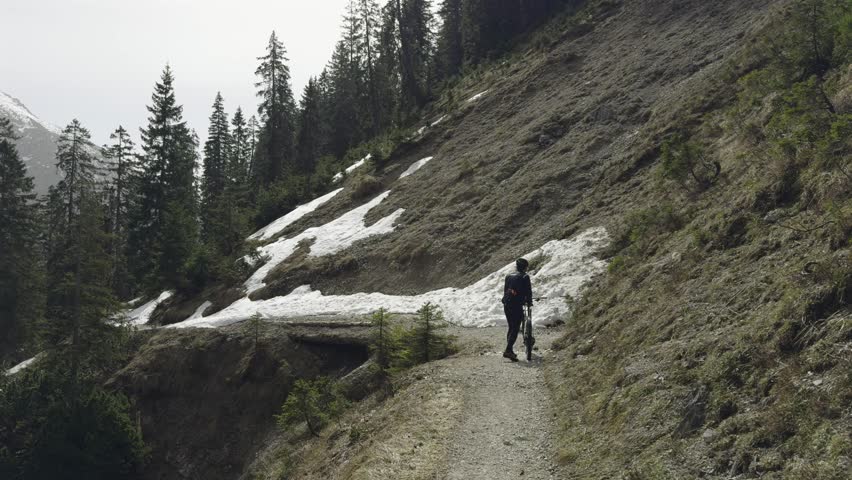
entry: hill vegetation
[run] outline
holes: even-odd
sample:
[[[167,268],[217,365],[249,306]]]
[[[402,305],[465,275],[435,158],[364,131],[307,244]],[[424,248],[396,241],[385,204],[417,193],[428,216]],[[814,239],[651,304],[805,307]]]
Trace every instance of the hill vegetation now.
[[[146,472],[173,472],[163,452],[179,447],[185,467],[194,473],[243,469],[245,460],[213,455],[220,432],[212,427],[190,439],[198,425],[184,417],[191,399],[211,385],[246,411],[206,402],[199,419],[236,418],[242,436],[233,451],[245,456],[258,452],[264,439],[247,437],[253,427],[272,437],[273,415],[297,388],[281,419],[290,429],[302,418],[320,441],[366,448],[355,428],[347,441],[322,430],[342,406],[330,381],[310,382],[310,378],[346,376],[366,359],[366,347],[339,348],[340,359],[291,332],[251,322],[252,332],[160,332],[144,339],[117,320],[122,301],[167,289],[178,291],[161,316],[184,320],[206,299],[220,309],[243,294],[241,284],[253,268],[241,260],[258,245],[244,238],[261,226],[335,186],[334,174],[370,154],[368,163],[339,184],[349,191],[280,233],[286,236],[339,215],[393,184],[393,195],[366,216],[367,224],[404,208],[398,233],[364,241],[325,259],[308,258],[302,245],[291,263],[275,269],[258,297],[274,297],[306,283],[340,295],[363,292],[406,293],[469,285],[522,253],[589,227],[606,225],[613,241],[602,253],[610,267],[578,296],[546,370],[559,428],[560,458],[569,475],[644,478],[845,478],[852,463],[850,285],[852,148],[852,13],[847,0],[732,1],[510,1],[446,0],[437,30],[426,0],[350,1],[340,42],[326,70],[308,84],[298,106],[290,89],[285,49],[273,33],[258,65],[259,117],[226,114],[223,97],[216,96],[204,153],[182,119],[169,66],[155,87],[140,152],[120,126],[109,149],[113,172],[107,185],[95,180],[84,127],[75,121],[65,129],[57,159],[65,179],[38,205],[11,140],[14,133],[0,125],[0,305],[3,324],[0,355],[9,362],[43,350],[38,369],[0,380],[0,440],[0,473],[50,479],[40,458],[60,453],[88,478],[112,478],[142,469],[149,456],[140,431],[156,431],[153,417],[174,419],[178,427],[148,437],[156,464]],[[452,352],[445,340],[432,336],[436,312],[426,309],[415,329],[403,334],[390,328],[372,345],[380,376]],[[434,155],[428,177],[399,178],[402,167]],[[380,417],[412,407],[396,400],[369,404]],[[80,417],[100,426],[96,436],[81,436]],[[428,408],[454,407],[434,391]],[[204,176],[195,180],[192,168],[201,161]],[[277,468],[291,460],[283,457],[269,460]],[[298,412],[298,399],[313,406]],[[187,459],[209,458],[205,467]],[[331,454],[318,447],[311,458]]]

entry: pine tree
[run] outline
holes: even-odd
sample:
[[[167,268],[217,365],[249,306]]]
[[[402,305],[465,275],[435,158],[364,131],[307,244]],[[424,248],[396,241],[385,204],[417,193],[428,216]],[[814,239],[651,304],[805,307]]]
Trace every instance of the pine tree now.
[[[425,105],[429,97],[429,73],[433,47],[431,0],[396,0],[395,10],[400,46],[401,98],[404,110],[408,113]]]
[[[251,154],[248,171],[249,178],[254,178],[255,174],[257,171],[257,158],[259,142],[260,126],[256,116],[252,115],[249,119],[246,125],[248,136],[248,148]]]
[[[57,169],[64,172],[64,177],[57,186],[62,195],[66,211],[65,223],[72,224],[75,214],[79,211],[83,188],[87,189],[91,194],[94,190],[94,177],[95,167],[92,155],[88,149],[91,137],[89,131],[82,126],[78,120],[74,119],[62,132],[58,141],[57,160]]]
[[[379,97],[382,102],[381,108],[386,116],[386,126],[390,126],[399,121],[400,85],[400,52],[396,25],[395,0],[390,0],[381,10],[381,23],[378,48],[380,53],[376,74]]]
[[[462,0],[444,0],[439,13],[442,20],[437,47],[437,58],[438,78],[443,79],[450,78],[460,73],[464,59],[464,51],[462,47],[462,31],[461,26]]]
[[[287,65],[286,50],[273,31],[270,37],[266,55],[257,59],[261,62],[255,73],[261,80],[255,84],[258,89],[257,95],[261,100],[258,109],[261,119],[262,126],[260,130],[258,150],[253,172],[256,184],[268,185],[283,178],[285,172],[291,170],[293,165],[295,134],[295,103],[290,85],[290,71]]]
[[[197,236],[196,213],[196,195],[194,173],[197,156],[197,138],[187,127],[182,118],[182,108],[176,101],[173,83],[174,79],[170,67],[166,66],[152,96],[152,104],[148,108],[150,114],[148,126],[141,130],[142,142],[140,193],[140,202],[135,210],[130,235],[130,240],[137,276],[147,285],[161,284],[167,287],[178,287],[184,283],[184,269]]]
[[[253,154],[252,134],[244,116],[241,108],[238,107],[231,122],[231,148],[228,166],[227,176],[231,181],[244,185],[247,181]]]
[[[241,111],[238,107],[232,122],[231,145],[225,168],[225,182],[219,210],[220,220],[220,233],[215,242],[221,255],[230,256],[238,252],[249,232],[249,200],[250,190],[248,168],[252,158],[252,135]],[[233,260],[228,260],[229,264],[233,264]]]
[[[380,97],[379,60],[379,46],[381,38],[381,12],[376,0],[358,0],[356,12],[363,31],[358,48],[363,61],[364,85],[364,101],[365,121],[367,125],[365,129],[368,138],[377,135],[385,125],[385,114]]]
[[[463,54],[463,62],[467,64],[476,64],[485,57],[488,49],[487,38],[488,33],[487,22],[484,18],[488,13],[485,0],[461,0],[461,13],[460,17],[461,25],[461,38]]]
[[[213,104],[208,131],[208,137],[204,147],[203,177],[202,190],[203,207],[201,211],[202,235],[205,240],[209,241],[222,233],[216,226],[220,219],[219,214],[224,205],[222,205],[222,199],[227,181],[227,166],[232,157],[231,144],[231,138],[227,114],[224,109],[222,94],[218,92]]]
[[[403,366],[409,366],[432,361],[445,357],[453,352],[453,337],[447,335],[443,332],[447,327],[443,314],[438,307],[427,302],[418,312],[418,317],[413,328],[403,338],[404,347],[400,352],[399,364]]]
[[[323,114],[319,87],[316,80],[311,78],[305,88],[300,104],[300,115],[296,162],[296,173],[303,175],[310,175],[314,173],[317,160],[323,155],[323,140],[326,135],[326,126]]]
[[[127,131],[120,125],[110,136],[114,143],[103,148],[104,158],[110,165],[111,181],[108,188],[110,213],[109,218],[110,232],[113,240],[110,255],[112,259],[112,271],[110,276],[113,290],[120,298],[128,298],[132,291],[132,281],[127,260],[127,245],[128,227],[132,207],[135,203],[139,177],[138,159],[134,153],[134,144]]]
[[[32,339],[31,335],[41,314],[42,294],[40,270],[42,266],[36,246],[37,229],[36,225],[37,217],[36,206],[32,203],[36,196],[33,192],[34,185],[32,177],[27,176],[26,167],[19,157],[14,141],[16,137],[10,122],[4,118],[0,118],[0,226],[0,312],[0,362],[7,358],[19,360],[15,352],[20,350]]]
[[[361,107],[363,84],[362,58],[360,48],[362,34],[361,27],[355,6],[354,0],[350,0],[347,13],[344,17],[342,26],[343,36],[337,44],[327,69],[330,81],[330,101],[332,109],[330,113],[330,150],[335,157],[342,158],[349,149],[364,138],[362,121],[363,111]]]
[[[56,211],[52,218],[61,219],[57,226],[49,264],[48,327],[46,331],[48,342],[58,346],[69,334],[71,338],[69,359],[72,394],[78,386],[78,378],[84,355],[89,356],[94,350],[104,345],[99,336],[110,328],[106,323],[117,309],[117,303],[112,293],[110,282],[111,260],[111,239],[103,229],[108,223],[108,211],[99,203],[93,174],[94,168],[92,157],[87,148],[90,136],[88,132],[76,119],[60,135],[56,164],[63,175],[56,189],[52,206]]]

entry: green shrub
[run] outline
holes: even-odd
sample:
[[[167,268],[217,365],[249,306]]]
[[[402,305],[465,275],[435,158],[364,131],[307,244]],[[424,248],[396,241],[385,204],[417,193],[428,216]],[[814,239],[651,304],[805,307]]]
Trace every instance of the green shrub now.
[[[610,248],[610,253],[614,255],[620,253],[624,256],[644,256],[649,252],[655,239],[659,235],[676,231],[683,227],[684,219],[671,205],[661,205],[663,206],[634,211],[626,216],[616,233],[615,238]],[[623,258],[621,264],[611,268],[621,268],[627,261]]]
[[[311,435],[317,436],[320,430],[332,420],[339,418],[348,405],[348,403],[333,380],[327,377],[319,377],[313,380],[300,379],[296,381],[281,409],[281,413],[275,417],[280,428],[285,428],[304,421]]]
[[[405,368],[443,358],[455,352],[454,337],[443,333],[447,326],[442,313],[437,306],[427,303],[418,312],[418,316],[412,329],[401,333],[399,341],[399,348],[395,356],[394,363],[397,368]]]
[[[356,177],[352,192],[352,198],[354,199],[361,200],[379,193],[382,188],[381,182],[373,176],[366,174]]]
[[[60,368],[33,366],[11,378],[4,378],[0,383],[0,443],[0,472],[4,478],[22,478],[43,479],[66,478],[105,479],[125,478],[139,471],[145,463],[147,452],[139,427],[132,417],[130,403],[123,395],[105,390],[93,384],[81,384],[74,395],[66,373]],[[46,365],[53,364],[49,359],[42,362]]]
[[[618,255],[613,258],[610,262],[608,266],[608,273],[612,274],[616,273],[624,269],[626,265],[626,260],[624,256]]]
[[[661,147],[661,153],[660,174],[663,178],[674,181],[686,188],[692,184],[701,189],[706,189],[716,181],[721,171],[721,164],[708,158],[702,146],[696,143],[686,140],[682,135],[678,134],[665,141]]]

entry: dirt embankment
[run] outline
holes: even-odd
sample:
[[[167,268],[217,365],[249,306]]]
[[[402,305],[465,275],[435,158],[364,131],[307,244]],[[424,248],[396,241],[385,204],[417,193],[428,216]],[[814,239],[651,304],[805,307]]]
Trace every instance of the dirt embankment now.
[[[269,435],[276,429],[273,416],[277,414],[295,380],[323,375],[341,377],[364,363],[368,356],[364,328],[332,328],[300,325],[263,324],[256,335],[250,324],[241,324],[217,330],[206,329],[162,330],[154,334],[130,363],[110,380],[111,385],[126,393],[139,411],[144,438],[152,449],[150,464],[145,470],[143,479],[205,478],[210,479],[232,479],[239,476]]]

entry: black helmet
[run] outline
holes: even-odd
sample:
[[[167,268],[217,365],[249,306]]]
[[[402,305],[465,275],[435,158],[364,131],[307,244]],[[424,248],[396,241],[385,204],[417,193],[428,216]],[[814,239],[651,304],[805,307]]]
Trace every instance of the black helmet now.
[[[519,258],[516,262],[516,267],[518,271],[522,272],[526,272],[529,266],[529,262],[525,259],[523,258]]]

